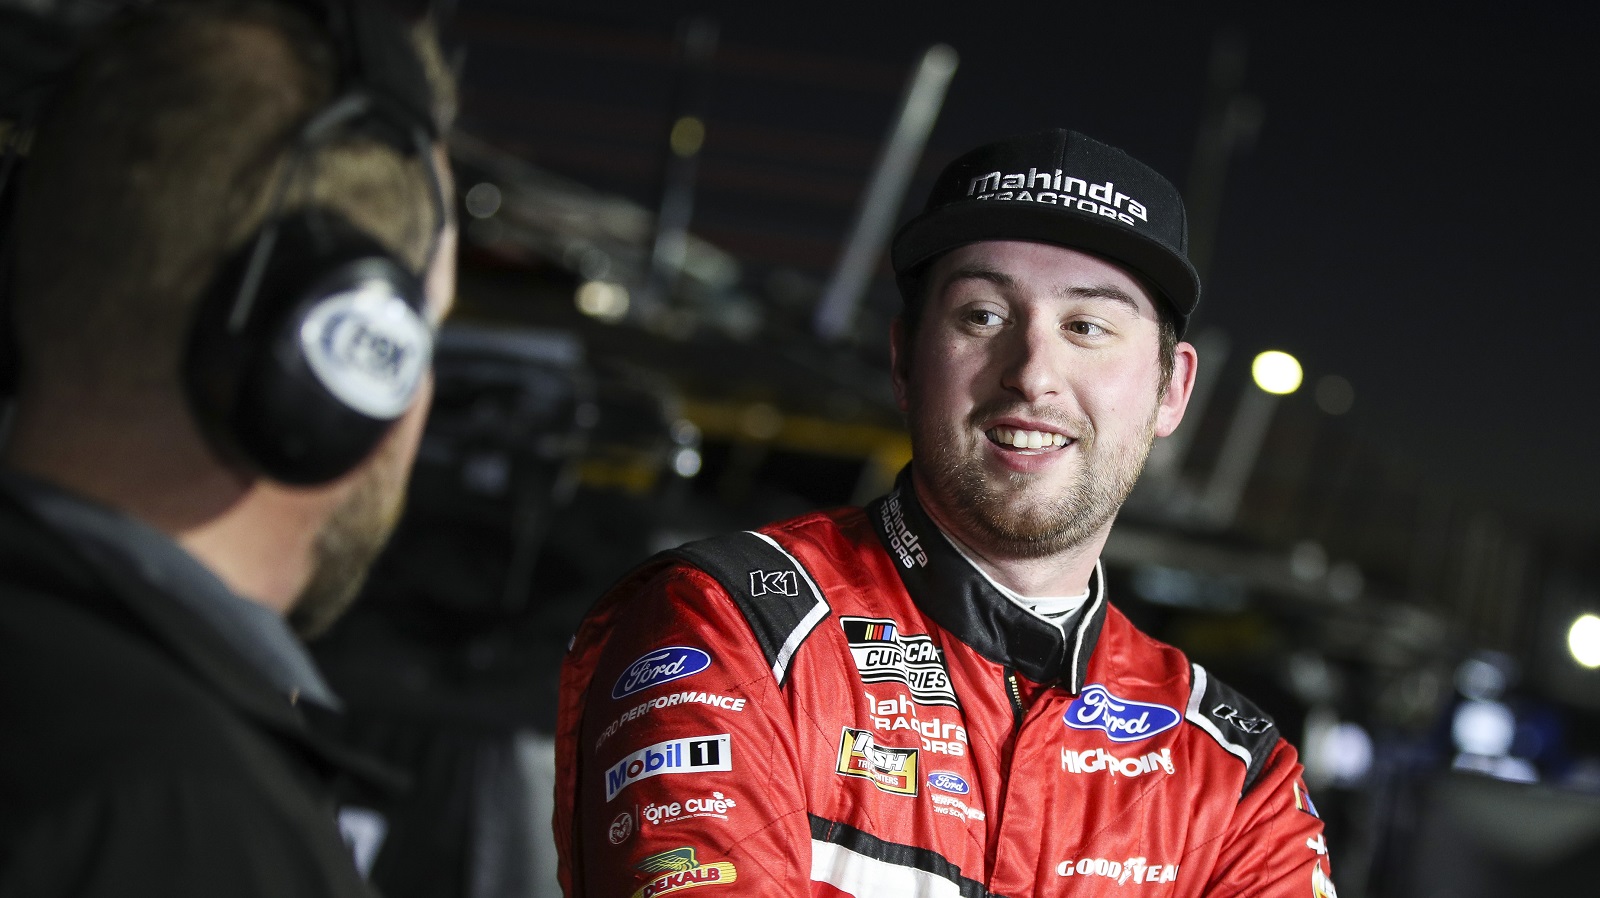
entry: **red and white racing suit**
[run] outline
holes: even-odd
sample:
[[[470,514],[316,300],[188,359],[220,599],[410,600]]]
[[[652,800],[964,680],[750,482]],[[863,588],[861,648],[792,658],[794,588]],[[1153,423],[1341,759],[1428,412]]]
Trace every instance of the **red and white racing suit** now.
[[[580,628],[563,667],[557,753],[556,831],[562,884],[569,896],[651,898],[696,888],[696,898],[744,896],[1250,896],[1256,898],[1334,896],[1320,821],[1303,787],[1295,752],[1265,714],[1172,648],[1143,635],[1106,600],[1103,573],[1097,571],[1087,603],[1060,628],[1007,601],[932,525],[903,474],[897,490],[866,507],[805,515],[761,530],[696,542],[647,562],[601,599]]]

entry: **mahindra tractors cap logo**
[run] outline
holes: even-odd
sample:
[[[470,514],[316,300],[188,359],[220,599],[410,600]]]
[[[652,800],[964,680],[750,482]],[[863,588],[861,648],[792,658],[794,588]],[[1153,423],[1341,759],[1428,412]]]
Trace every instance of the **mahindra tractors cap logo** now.
[[[704,651],[696,648],[680,646],[670,646],[652,651],[632,662],[623,672],[614,685],[610,694],[612,699],[618,700],[658,685],[691,676],[707,669],[711,663],[711,657]]]
[[[1113,742],[1123,743],[1143,740],[1176,726],[1183,717],[1175,709],[1164,705],[1134,701],[1115,696],[1099,683],[1088,686],[1074,700],[1064,714],[1064,721],[1067,726],[1083,730],[1102,729]]]

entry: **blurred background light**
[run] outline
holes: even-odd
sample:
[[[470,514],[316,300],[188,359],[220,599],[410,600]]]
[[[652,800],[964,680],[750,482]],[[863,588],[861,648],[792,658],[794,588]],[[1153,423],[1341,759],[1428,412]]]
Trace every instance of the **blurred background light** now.
[[[1600,668],[1600,617],[1593,614],[1583,614],[1574,621],[1568,632],[1568,647],[1574,659],[1581,665],[1590,669]]]
[[[1303,373],[1300,363],[1291,354],[1273,349],[1258,354],[1253,361],[1251,371],[1255,384],[1264,391],[1276,395],[1286,395],[1295,392],[1302,383]]]
[[[1336,375],[1326,375],[1318,379],[1314,394],[1315,401],[1321,410],[1330,415],[1343,415],[1352,408],[1354,400],[1354,390],[1349,381],[1343,377]]]
[[[576,292],[575,301],[578,309],[587,315],[608,322],[616,322],[622,320],[627,314],[630,303],[629,293],[625,287],[617,283],[595,280],[583,283]]]
[[[464,198],[464,204],[467,211],[473,218],[482,219],[491,217],[500,209],[503,199],[501,191],[496,185],[486,182],[481,182],[469,189]]]

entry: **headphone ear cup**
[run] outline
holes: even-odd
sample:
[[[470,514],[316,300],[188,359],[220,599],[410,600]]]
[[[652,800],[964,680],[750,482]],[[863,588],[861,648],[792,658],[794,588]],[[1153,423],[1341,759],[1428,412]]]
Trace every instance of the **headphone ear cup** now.
[[[378,243],[332,212],[300,212],[275,224],[267,263],[254,296],[242,296],[240,287],[259,239],[253,239],[225,266],[202,300],[193,328],[184,367],[185,386],[204,433],[226,458],[247,464],[273,480],[294,485],[315,485],[338,479],[365,459],[412,404],[431,365],[432,333],[422,315],[423,289],[420,280],[391,257]],[[242,325],[229,319],[248,304]]]

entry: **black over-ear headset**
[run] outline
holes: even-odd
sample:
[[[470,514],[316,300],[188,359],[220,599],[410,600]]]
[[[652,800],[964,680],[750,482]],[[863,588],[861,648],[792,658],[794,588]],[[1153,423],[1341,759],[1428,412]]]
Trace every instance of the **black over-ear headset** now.
[[[208,438],[227,457],[282,483],[301,485],[326,483],[350,471],[371,453],[399,417],[411,406],[431,365],[433,336],[425,316],[421,277],[339,213],[313,204],[286,213],[283,207],[291,185],[315,165],[315,153],[334,139],[355,133],[376,138],[421,162],[428,179],[437,224],[426,259],[436,254],[446,213],[442,179],[432,153],[440,130],[432,112],[432,92],[421,62],[399,19],[364,0],[308,0],[289,4],[305,8],[327,28],[339,58],[339,81],[332,100],[307,120],[274,186],[267,218],[202,293],[182,369],[189,400]]]

